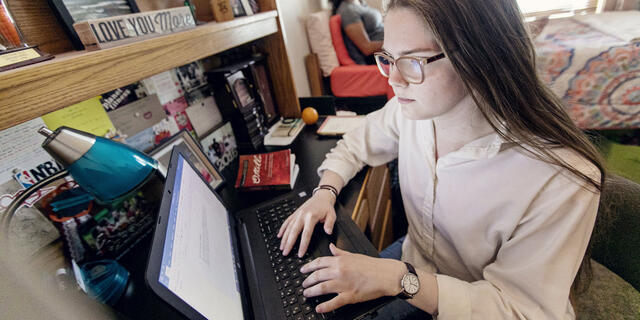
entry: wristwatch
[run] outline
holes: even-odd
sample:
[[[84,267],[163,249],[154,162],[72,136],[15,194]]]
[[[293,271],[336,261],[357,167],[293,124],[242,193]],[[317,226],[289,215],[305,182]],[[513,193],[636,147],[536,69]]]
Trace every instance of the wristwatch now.
[[[401,279],[401,285],[402,291],[398,295],[399,298],[404,299],[411,299],[416,295],[420,288],[420,283],[416,272],[414,267],[407,262],[403,262],[406,264],[408,271]]]

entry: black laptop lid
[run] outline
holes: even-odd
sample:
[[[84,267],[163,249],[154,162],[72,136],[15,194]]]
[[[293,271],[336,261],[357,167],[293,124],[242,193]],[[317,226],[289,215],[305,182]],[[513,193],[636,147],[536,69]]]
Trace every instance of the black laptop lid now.
[[[146,273],[146,280],[152,290],[168,303],[189,318],[226,319],[243,319],[247,313],[247,303],[242,292],[242,276],[239,266],[237,245],[233,218],[218,196],[202,178],[183,154],[187,152],[183,147],[174,147],[169,166],[160,210]]]

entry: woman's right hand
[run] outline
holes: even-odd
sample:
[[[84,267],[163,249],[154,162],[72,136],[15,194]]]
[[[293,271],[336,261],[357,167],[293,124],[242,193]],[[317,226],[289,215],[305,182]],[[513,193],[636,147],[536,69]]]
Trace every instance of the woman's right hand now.
[[[282,224],[277,235],[281,240],[280,249],[284,256],[288,255],[296,242],[298,236],[302,233],[298,252],[298,256],[302,257],[305,253],[307,249],[316,224],[320,222],[324,223],[324,230],[327,234],[331,234],[336,220],[336,215],[334,207],[336,199],[330,190],[320,189],[315,192],[313,196],[306,201],[291,215]]]

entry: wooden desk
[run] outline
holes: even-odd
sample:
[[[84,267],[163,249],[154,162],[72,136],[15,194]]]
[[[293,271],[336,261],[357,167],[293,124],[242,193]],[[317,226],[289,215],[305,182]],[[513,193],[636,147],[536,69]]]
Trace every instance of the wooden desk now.
[[[121,260],[122,265],[130,271],[134,291],[118,302],[115,309],[133,319],[179,319],[183,317],[159,299],[146,287],[144,277],[151,237],[143,241],[133,250],[126,255]],[[316,170],[324,159],[326,153],[337,144],[338,139],[332,138],[321,138],[316,135],[317,125],[312,125],[304,128],[300,135],[290,147],[296,156],[296,161],[300,167],[300,173],[294,189],[299,190],[313,188],[318,184],[319,180]],[[227,167],[222,173],[226,181],[224,186],[220,193],[225,202],[233,212],[253,206],[276,196],[286,193],[288,191],[268,191],[238,192],[234,187],[238,164],[237,160]],[[345,187],[341,193],[336,206],[336,210],[350,216],[356,202],[365,174],[364,169]],[[287,148],[289,147],[268,147],[268,152]]]

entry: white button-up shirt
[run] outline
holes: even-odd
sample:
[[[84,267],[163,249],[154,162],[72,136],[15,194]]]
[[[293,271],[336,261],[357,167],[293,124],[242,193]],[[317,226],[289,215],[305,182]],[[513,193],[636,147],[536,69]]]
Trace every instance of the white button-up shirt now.
[[[365,125],[348,133],[326,157],[318,172],[329,169],[348,181],[365,165],[377,166],[398,158],[398,171],[403,202],[409,224],[407,237],[403,245],[402,259],[436,274],[439,296],[438,307],[440,319],[575,319],[569,299],[569,291],[587,246],[594,225],[600,193],[567,170],[537,159],[518,145],[507,143],[495,133],[482,137],[436,160],[435,153],[434,126],[432,120],[409,120],[404,117],[395,98],[382,109],[368,115]],[[601,173],[590,163],[567,149],[555,149],[556,153],[578,170],[598,179]]]

